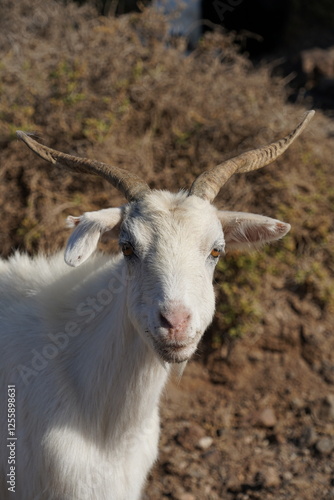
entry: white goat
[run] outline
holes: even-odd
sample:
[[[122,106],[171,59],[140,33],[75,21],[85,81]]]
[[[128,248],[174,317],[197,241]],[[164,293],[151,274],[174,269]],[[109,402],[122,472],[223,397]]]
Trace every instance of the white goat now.
[[[268,146],[240,155],[204,173],[196,179],[189,191],[176,194],[152,190],[138,177],[123,170],[100,163],[63,154],[41,145],[22,132],[17,134],[32,150],[43,158],[73,170],[102,175],[124,193],[130,203],[120,208],[112,208],[68,218],[75,227],[68,243],[64,258],[73,269],[65,265],[60,254],[50,257],[41,256],[31,259],[25,255],[15,254],[8,262],[0,261],[1,377],[2,399],[10,384],[11,403],[15,395],[16,425],[14,433],[6,418],[13,416],[13,402],[9,414],[3,398],[0,407],[1,436],[8,429],[8,439],[1,447],[0,495],[2,500],[13,498],[21,500],[135,500],[139,498],[148,472],[156,458],[159,432],[159,399],[172,363],[182,363],[189,359],[213,316],[215,304],[212,277],[219,255],[233,248],[250,248],[281,238],[291,228],[288,224],[262,216],[217,210],[211,203],[222,186],[233,173],[258,169],[276,159],[301,132],[312,116],[312,111],[288,137]],[[96,254],[84,264],[96,247],[99,237],[106,230],[118,236],[122,254],[113,257]]]

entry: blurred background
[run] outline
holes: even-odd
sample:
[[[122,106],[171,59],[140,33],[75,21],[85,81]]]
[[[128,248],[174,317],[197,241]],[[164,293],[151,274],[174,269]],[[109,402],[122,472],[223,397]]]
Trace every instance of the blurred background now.
[[[236,154],[281,138],[295,127],[309,108],[318,111],[307,130],[280,159],[262,171],[232,178],[216,200],[218,208],[264,214],[291,223],[291,233],[280,242],[257,253],[228,255],[220,261],[216,274],[217,314],[193,361],[188,366],[180,382],[172,381],[162,400],[162,429],[160,458],[151,475],[144,498],[148,500],[247,499],[304,500],[334,498],[334,334],[334,240],[333,231],[334,189],[333,147],[334,125],[334,5],[331,0],[310,1],[302,0],[283,1],[256,0],[170,1],[100,0],[82,1],[0,0],[0,204],[1,210],[0,253],[5,258],[15,250],[48,253],[61,248],[69,235],[64,223],[67,216],[123,204],[122,196],[101,178],[73,176],[41,161],[14,137],[17,129],[34,132],[43,143],[58,150],[115,164],[138,173],[153,187],[174,190],[188,187],[200,172]],[[106,252],[117,250],[106,238],[100,246]]]

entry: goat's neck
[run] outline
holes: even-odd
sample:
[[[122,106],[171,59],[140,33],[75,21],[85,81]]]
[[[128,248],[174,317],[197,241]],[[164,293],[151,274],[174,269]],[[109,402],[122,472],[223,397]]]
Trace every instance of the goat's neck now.
[[[82,331],[76,340],[78,345],[73,344],[72,359],[69,368],[74,392],[80,408],[80,419],[84,420],[96,437],[107,440],[134,428],[144,425],[156,413],[161,391],[166,381],[169,370],[145,342],[132,324],[127,313],[126,296],[126,283],[119,283],[119,287],[115,284],[115,290],[109,303],[103,306],[98,301],[94,301],[95,316],[91,315],[91,320],[87,322],[88,315],[82,325]],[[94,284],[93,291],[89,282],[80,291],[81,298],[86,296],[95,299],[102,290],[108,290],[108,284],[113,276],[109,274],[106,279]],[[119,262],[114,272],[118,278],[123,275],[124,263]],[[107,301],[109,295],[105,292],[99,295]]]

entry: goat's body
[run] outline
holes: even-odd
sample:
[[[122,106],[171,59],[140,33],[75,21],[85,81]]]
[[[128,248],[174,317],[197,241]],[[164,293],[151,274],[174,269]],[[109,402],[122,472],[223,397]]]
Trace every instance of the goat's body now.
[[[24,255],[14,257],[8,263],[0,262],[1,289],[0,294],[0,310],[1,332],[0,342],[1,388],[13,383],[16,388],[16,498],[28,500],[134,500],[139,498],[144,479],[156,457],[159,429],[158,402],[168,371],[142,339],[128,319],[126,312],[126,279],[123,259],[98,256],[78,269],[72,269],[64,264],[62,254],[48,259],[41,257],[32,260]],[[1,446],[1,499],[14,498],[3,478],[8,471],[6,441]],[[4,401],[1,405],[1,429],[7,429],[7,411]]]
[[[10,446],[15,449],[15,499],[24,500],[138,500],[147,474],[156,457],[159,431],[158,407],[160,394],[168,376],[168,364],[185,362],[191,357],[214,314],[215,302],[212,278],[219,256],[232,249],[255,248],[284,236],[290,229],[289,225],[277,220],[252,214],[219,211],[211,204],[221,187],[232,175],[261,168],[283,153],[301,132],[312,117],[311,111],[294,131],[276,143],[242,154],[203,173],[195,180],[189,192],[173,193],[151,190],[143,180],[123,169],[61,153],[41,145],[21,131],[17,135],[37,154],[51,163],[61,164],[77,172],[94,173],[105,178],[124,193],[129,203],[123,207],[104,209],[68,219],[74,230],[67,244],[64,260],[71,266],[78,267],[91,256],[102,233],[108,231],[117,236],[123,254],[113,259],[99,255],[77,269],[68,269],[59,254],[49,259],[42,256],[32,259],[18,254],[7,262],[0,261],[0,381],[3,398],[8,384],[16,390],[16,421],[15,438],[3,433],[8,427],[8,411],[2,399],[0,407],[0,424],[3,438],[0,455],[0,500],[14,498],[8,481]]]

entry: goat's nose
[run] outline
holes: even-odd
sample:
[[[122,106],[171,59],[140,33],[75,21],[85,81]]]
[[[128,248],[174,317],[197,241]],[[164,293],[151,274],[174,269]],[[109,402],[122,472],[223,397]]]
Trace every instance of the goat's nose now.
[[[168,329],[168,336],[172,339],[178,341],[182,340],[183,335],[187,329],[191,318],[191,313],[187,307],[179,303],[175,303],[164,308],[160,310],[160,323],[162,327]]]

